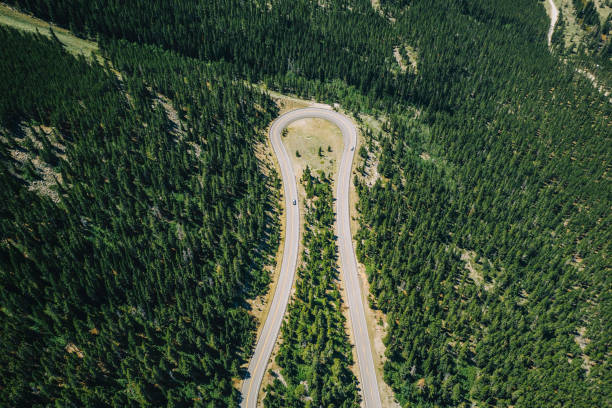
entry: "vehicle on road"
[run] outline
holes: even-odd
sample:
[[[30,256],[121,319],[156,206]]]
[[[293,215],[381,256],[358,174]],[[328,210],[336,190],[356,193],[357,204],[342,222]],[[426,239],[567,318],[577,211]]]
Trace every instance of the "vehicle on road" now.
[[[357,270],[357,264],[351,238],[349,200],[353,154],[346,153],[346,146],[350,147],[349,151],[354,151],[357,139],[357,129],[350,119],[335,111],[318,108],[303,108],[288,112],[276,119],[270,126],[269,137],[280,168],[283,181],[285,197],[294,196],[293,205],[297,205],[297,189],[296,178],[287,151],[282,145],[282,131],[290,124],[300,119],[313,118],[325,119],[338,126],[341,131],[344,144],[342,157],[339,163],[335,196],[337,202],[336,215],[337,219],[336,231],[340,264],[346,287],[348,310],[353,329],[357,359],[360,374],[359,381],[365,408],[381,408],[381,403],[365,316],[364,306],[361,301],[361,292]],[[240,408],[257,408],[259,390],[281,327],[289,299],[296,271],[300,233],[300,219],[299,208],[294,211],[286,211],[286,233],[280,272],[276,289],[270,305],[270,311],[260,333],[248,367],[248,373],[242,384],[241,391],[242,399]]]

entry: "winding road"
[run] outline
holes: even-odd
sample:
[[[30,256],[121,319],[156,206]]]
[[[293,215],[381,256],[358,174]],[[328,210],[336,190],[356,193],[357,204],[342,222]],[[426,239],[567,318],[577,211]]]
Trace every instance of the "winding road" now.
[[[269,313],[257,342],[254,354],[248,366],[248,375],[242,385],[241,408],[256,408],[259,389],[271,354],[275,344],[289,299],[295,273],[298,253],[300,216],[299,205],[294,205],[292,200],[298,200],[296,179],[290,159],[281,139],[281,131],[291,123],[299,119],[316,118],[326,119],[339,127],[343,135],[344,146],[338,175],[336,197],[337,231],[342,277],[346,285],[347,299],[356,347],[363,401],[366,408],[380,408],[381,404],[372,354],[367,330],[364,307],[362,303],[355,256],[350,228],[349,195],[352,165],[357,138],[356,128],[352,122],[345,116],[332,110],[317,108],[305,108],[288,112],[276,119],[270,127],[269,136],[280,166],[285,194],[285,204],[287,220],[283,255],[280,275]]]

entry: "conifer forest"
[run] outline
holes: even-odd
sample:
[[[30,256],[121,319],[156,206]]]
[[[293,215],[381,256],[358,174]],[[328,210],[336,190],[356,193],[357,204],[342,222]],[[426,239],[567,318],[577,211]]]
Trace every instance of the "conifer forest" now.
[[[0,11],[0,407],[240,407],[242,382],[258,339],[257,303],[274,296],[274,273],[286,232],[283,184],[268,143],[269,126],[282,112],[277,95],[326,104],[350,118],[360,129],[352,181],[354,250],[363,273],[366,306],[382,318],[371,325],[384,327],[379,380],[387,384],[396,407],[612,407],[612,5],[609,0],[553,0],[562,11],[552,28],[548,0],[124,0],[5,0]],[[355,408],[364,405],[341,280],[336,231],[335,175],[306,169],[296,176],[306,196],[296,204],[302,210],[299,260],[291,295],[260,401],[264,408]],[[54,24],[55,29],[24,30],[6,23],[2,9]],[[99,47],[90,55],[72,52],[59,34],[60,29]],[[578,30],[578,46],[564,40]],[[318,148],[320,158],[333,151],[326,145]],[[301,149],[288,155],[299,160]]]

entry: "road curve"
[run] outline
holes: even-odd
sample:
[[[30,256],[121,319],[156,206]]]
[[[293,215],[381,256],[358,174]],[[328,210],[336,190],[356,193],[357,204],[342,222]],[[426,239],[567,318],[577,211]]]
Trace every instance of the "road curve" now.
[[[357,354],[363,400],[366,408],[380,408],[381,404],[368,333],[357,272],[357,265],[353,248],[350,228],[349,195],[352,165],[357,138],[356,128],[348,118],[332,110],[317,108],[305,108],[288,112],[276,119],[270,127],[269,136],[280,166],[285,194],[285,204],[287,220],[283,256],[280,275],[268,316],[258,339],[254,353],[248,367],[248,377],[243,381],[241,393],[242,399],[240,407],[245,408],[256,408],[258,392],[272,351],[277,338],[288,302],[296,268],[299,238],[299,205],[293,205],[293,200],[298,200],[296,178],[287,152],[281,141],[281,131],[291,123],[299,119],[314,118],[326,119],[339,127],[343,135],[344,146],[337,180],[336,203],[338,247],[339,247],[342,276],[346,285],[347,298]]]

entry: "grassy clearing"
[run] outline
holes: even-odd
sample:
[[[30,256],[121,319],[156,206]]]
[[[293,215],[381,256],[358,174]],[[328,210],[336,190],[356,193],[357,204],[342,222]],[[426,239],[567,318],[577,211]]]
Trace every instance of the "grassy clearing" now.
[[[555,3],[560,11],[565,24],[565,31],[564,35],[565,43],[565,47],[573,52],[577,51],[578,46],[582,41],[586,34],[579,24],[576,18],[576,12],[572,3],[572,0],[556,0]]]
[[[594,3],[598,13],[599,13],[600,17],[600,22],[603,24],[611,13],[612,13],[612,3],[608,0],[594,0]]]
[[[323,119],[314,118],[310,119],[302,119],[292,123],[287,128],[287,135],[282,140],[286,147],[293,163],[296,173],[296,177],[300,177],[306,166],[309,166],[316,174],[321,171],[328,175],[336,176],[343,146],[342,134],[339,128],[330,122]],[[299,157],[295,153],[299,151]]]
[[[101,59],[99,52],[99,48],[96,42],[85,40],[77,37],[67,30],[26,14],[20,12],[4,4],[0,3],[0,24],[8,26],[26,32],[34,33],[37,32],[46,36],[51,37],[50,28],[52,28],[58,38],[62,43],[67,51],[75,55],[82,55],[89,59]]]
[[[584,40],[587,33],[581,26],[577,18],[575,9],[572,0],[553,0],[558,9],[561,11],[565,26],[565,31],[564,35],[565,43],[565,48],[570,50],[573,52],[577,52],[580,45]],[[603,24],[612,12],[612,8],[611,3],[607,0],[593,0],[600,18],[600,23]],[[550,16],[549,7],[547,1],[544,5]]]

